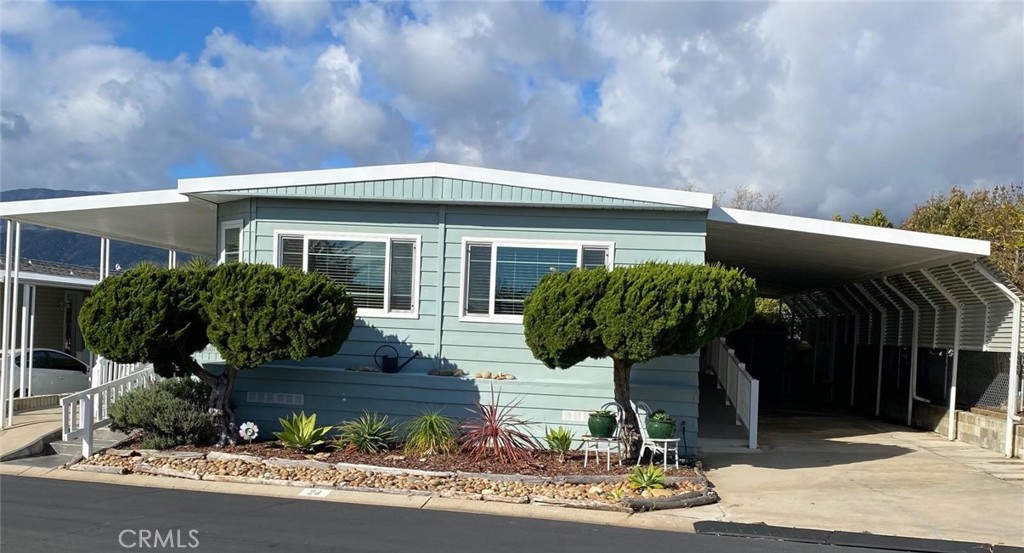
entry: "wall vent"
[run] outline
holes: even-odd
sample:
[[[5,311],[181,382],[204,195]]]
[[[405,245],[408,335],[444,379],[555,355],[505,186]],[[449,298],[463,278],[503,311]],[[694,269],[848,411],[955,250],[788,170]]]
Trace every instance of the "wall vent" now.
[[[300,406],[304,405],[304,394],[298,394],[279,393],[261,392],[253,392],[247,392],[246,400],[248,404],[254,403],[280,405]]]

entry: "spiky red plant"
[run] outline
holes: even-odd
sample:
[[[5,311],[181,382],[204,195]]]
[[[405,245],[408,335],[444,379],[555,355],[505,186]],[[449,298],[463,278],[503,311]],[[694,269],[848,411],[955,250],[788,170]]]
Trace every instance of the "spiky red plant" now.
[[[460,422],[462,448],[476,460],[492,455],[504,463],[517,462],[530,459],[532,450],[536,448],[536,444],[532,437],[520,429],[532,424],[513,415],[511,411],[519,406],[521,398],[505,406],[500,406],[500,391],[496,396],[492,387],[490,403],[486,405],[477,400],[476,416]]]

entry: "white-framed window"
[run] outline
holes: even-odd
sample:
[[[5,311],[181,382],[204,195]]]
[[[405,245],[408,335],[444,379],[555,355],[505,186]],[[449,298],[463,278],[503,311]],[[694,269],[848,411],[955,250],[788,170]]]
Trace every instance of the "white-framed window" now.
[[[242,260],[242,234],[243,220],[236,220],[226,221],[221,224],[221,254],[220,263],[239,262]]]
[[[542,276],[550,272],[564,272],[574,268],[613,267],[614,244],[609,242],[583,242],[467,238],[463,240],[463,256],[460,305],[460,320],[518,323],[522,321],[523,306],[526,298],[534,289]]]
[[[307,271],[319,272],[344,285],[353,298],[361,316],[416,318],[418,314],[419,260],[421,237],[417,235],[392,235],[277,231],[275,235],[275,259],[278,266],[294,267]]]

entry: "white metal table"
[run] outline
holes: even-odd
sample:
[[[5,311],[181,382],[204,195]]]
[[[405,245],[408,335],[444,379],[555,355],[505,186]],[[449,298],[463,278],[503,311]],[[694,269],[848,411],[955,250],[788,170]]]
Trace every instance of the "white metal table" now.
[[[604,445],[604,450],[606,454],[606,470],[610,470],[610,457],[613,446],[618,456],[618,464],[622,465],[621,454],[621,446],[619,438],[615,437],[608,438],[585,435],[581,437],[585,454],[584,461],[584,467],[587,467],[589,455],[591,451],[595,452],[596,462],[600,461],[601,446]]]

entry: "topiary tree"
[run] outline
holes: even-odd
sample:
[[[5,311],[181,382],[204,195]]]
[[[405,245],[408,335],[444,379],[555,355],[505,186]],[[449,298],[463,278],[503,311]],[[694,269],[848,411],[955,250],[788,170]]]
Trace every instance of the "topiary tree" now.
[[[233,415],[229,403],[237,372],[252,369],[275,360],[286,359],[300,360],[312,357],[325,357],[335,354],[349,335],[355,320],[356,306],[344,287],[322,274],[258,264],[231,263],[218,267],[209,281],[209,295],[205,308],[208,324],[207,334],[225,362],[225,369],[217,378],[211,398],[211,408],[221,444],[235,442]]]
[[[79,323],[85,343],[91,351],[117,363],[153,363],[156,373],[165,378],[194,375],[202,377],[206,371],[192,356],[209,345],[204,308],[204,296],[212,270],[204,260],[195,259],[178,269],[169,270],[150,264],[141,264],[119,275],[108,278],[96,285],[80,310]]]
[[[250,369],[277,359],[297,359],[335,354],[347,338],[354,323],[356,308],[344,287],[319,274],[308,274],[294,269],[237,263],[212,268],[199,261],[174,270],[144,264],[99,283],[84,303],[78,320],[89,350],[119,363],[151,362],[158,374],[165,377],[194,376],[210,386],[209,410],[213,418],[219,446],[235,442],[234,420],[229,402],[238,370]],[[226,363],[223,373],[208,371],[192,357],[212,342]]]
[[[719,266],[652,262],[613,270],[583,269],[545,275],[526,301],[524,312],[525,339],[534,356],[550,368],[569,368],[588,358],[612,358],[614,396],[625,412],[624,432],[627,437],[627,455],[631,455],[636,438],[638,422],[630,401],[630,377],[633,366],[661,356],[693,353],[711,340],[738,328],[754,314],[756,287],[754,281],[738,270]]]

